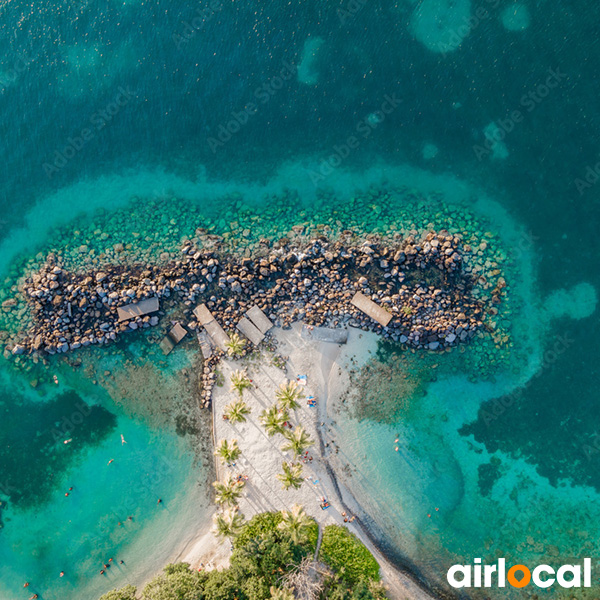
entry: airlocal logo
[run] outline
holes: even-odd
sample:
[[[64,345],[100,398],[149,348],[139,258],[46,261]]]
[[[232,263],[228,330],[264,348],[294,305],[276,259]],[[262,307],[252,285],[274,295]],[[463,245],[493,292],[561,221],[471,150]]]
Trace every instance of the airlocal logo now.
[[[505,558],[499,558],[497,564],[483,565],[480,558],[476,558],[473,565],[454,565],[448,570],[447,577],[448,583],[454,588],[489,588],[494,587],[503,588],[507,587],[507,583],[514,588],[524,588],[531,583],[540,588],[549,588],[556,583],[563,588],[572,588],[591,587],[591,559],[586,557],[583,561],[583,569],[580,565],[566,564],[556,570],[548,565],[539,565],[532,570],[521,564],[513,565],[507,570]]]

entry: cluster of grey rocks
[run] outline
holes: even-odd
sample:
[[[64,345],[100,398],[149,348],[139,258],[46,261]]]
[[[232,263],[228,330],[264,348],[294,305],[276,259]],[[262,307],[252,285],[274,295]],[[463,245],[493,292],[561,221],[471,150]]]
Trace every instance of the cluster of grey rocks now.
[[[42,268],[24,281],[20,290],[27,298],[34,315],[34,324],[9,351],[13,354],[53,355],[86,346],[112,343],[123,333],[159,325],[159,317],[176,306],[184,316],[184,323],[189,330],[201,328],[191,312],[198,303],[205,303],[223,328],[232,330],[243,313],[253,305],[258,305],[277,326],[288,327],[297,319],[316,326],[352,326],[375,331],[392,340],[417,348],[442,349],[473,337],[483,324],[484,303],[471,295],[475,279],[461,267],[469,249],[461,245],[460,236],[441,231],[431,232],[420,239],[410,236],[384,242],[379,240],[345,243],[343,236],[334,242],[323,237],[306,241],[302,244],[284,239],[272,246],[266,241],[259,256],[239,257],[220,252],[218,248],[198,248],[189,242],[183,245],[180,257],[165,265],[107,266],[101,271],[84,274],[70,272],[62,268],[58,257],[51,256]],[[356,291],[360,291],[394,315],[385,329],[352,305],[350,300]],[[161,308],[159,312],[119,322],[117,308],[149,298],[159,298]]]

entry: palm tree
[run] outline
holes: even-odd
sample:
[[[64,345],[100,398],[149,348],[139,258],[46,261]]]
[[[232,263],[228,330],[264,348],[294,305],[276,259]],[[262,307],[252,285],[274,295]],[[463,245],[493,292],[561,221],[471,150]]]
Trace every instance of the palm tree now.
[[[302,453],[315,443],[302,426],[298,425],[292,432],[288,431],[284,432],[285,441],[281,448],[282,452],[291,451],[295,457],[302,455]]]
[[[299,407],[298,400],[304,399],[304,395],[295,381],[288,381],[288,382],[281,384],[276,393],[276,397],[282,408],[289,410],[294,410]]]
[[[285,491],[291,487],[296,489],[300,488],[304,480],[302,474],[302,465],[293,463],[289,464],[285,461],[282,465],[283,473],[277,474],[277,478],[282,482],[283,488]]]
[[[270,591],[270,596],[269,600],[294,600],[294,595],[289,589],[285,588],[276,588],[273,586],[271,586]]]
[[[250,414],[251,410],[248,406],[242,399],[238,399],[225,407],[224,418],[232,423],[240,423],[246,421],[246,415]]]
[[[286,409],[281,410],[275,405],[267,409],[262,411],[259,417],[261,423],[270,437],[278,433],[283,433],[285,430],[283,424],[289,420],[289,415]]]
[[[303,507],[297,504],[293,504],[290,511],[282,511],[282,521],[279,523],[278,528],[289,533],[293,542],[297,543],[306,538],[309,529],[314,522],[312,518],[307,515]]]
[[[247,374],[246,369],[241,370],[236,370],[231,374],[230,379],[231,384],[230,389],[232,391],[236,391],[241,398],[244,390],[252,387],[252,383]]]
[[[246,340],[240,336],[237,332],[232,332],[229,336],[229,340],[225,344],[226,348],[229,355],[234,358],[241,356],[245,348],[246,344]]]
[[[220,440],[214,453],[215,455],[220,457],[222,464],[226,464],[235,462],[241,455],[241,451],[238,445],[237,439],[232,440],[231,443],[224,439]]]
[[[244,524],[244,516],[239,511],[238,507],[224,509],[223,513],[216,513],[213,517],[213,530],[216,536],[221,539],[228,538],[235,538],[240,532]]]
[[[239,481],[233,478],[231,474],[228,472],[223,482],[218,481],[214,482],[213,485],[216,491],[215,502],[220,505],[227,504],[225,505],[233,506],[237,505],[239,499],[245,484],[243,480]]]

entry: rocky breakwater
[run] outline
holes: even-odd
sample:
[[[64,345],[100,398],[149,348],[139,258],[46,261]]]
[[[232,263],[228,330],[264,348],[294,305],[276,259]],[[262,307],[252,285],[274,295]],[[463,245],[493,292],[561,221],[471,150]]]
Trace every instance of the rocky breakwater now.
[[[258,252],[248,258],[221,253],[217,242],[209,248],[199,248],[190,242],[184,243],[179,258],[165,265],[127,267],[120,265],[106,266],[100,271],[85,274],[69,272],[63,268],[59,257],[51,255],[44,266],[21,283],[20,292],[27,297],[33,316],[33,325],[5,348],[5,355],[32,355],[38,358],[87,346],[110,343],[126,332],[158,325],[159,317],[175,307],[185,316],[187,329],[200,328],[191,311],[200,302],[204,302],[225,329],[232,330],[245,310],[256,304],[279,326],[288,327],[293,321],[303,320],[306,324],[336,326],[349,325],[375,331],[387,338],[417,348],[440,350],[472,338],[482,327],[486,304],[471,293],[478,280],[463,266],[477,255],[468,245],[461,245],[461,236],[442,231],[383,240],[378,238],[357,239],[355,232],[345,231],[336,241],[323,237],[307,240],[283,238],[273,243],[265,240]],[[349,300],[359,290],[393,314],[393,318],[384,329],[352,305]],[[151,297],[159,298],[161,312],[119,322],[116,308]],[[212,365],[205,365],[205,383],[208,388],[214,379]],[[501,302],[501,285],[493,293],[491,303]]]

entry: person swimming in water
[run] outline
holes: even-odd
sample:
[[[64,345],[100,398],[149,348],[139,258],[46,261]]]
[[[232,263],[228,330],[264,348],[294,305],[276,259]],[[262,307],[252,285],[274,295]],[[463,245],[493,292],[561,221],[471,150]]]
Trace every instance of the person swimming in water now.
[[[127,443],[123,435],[124,434],[121,434],[121,438],[122,444],[123,445]]]

